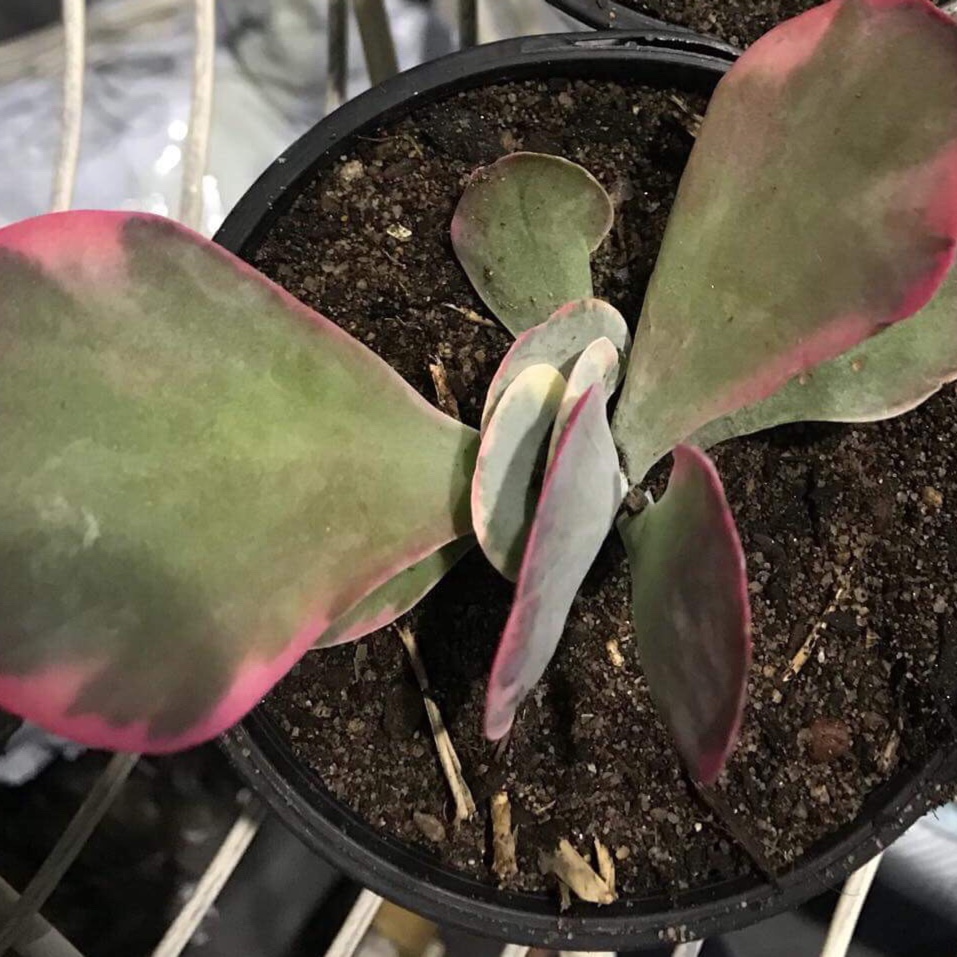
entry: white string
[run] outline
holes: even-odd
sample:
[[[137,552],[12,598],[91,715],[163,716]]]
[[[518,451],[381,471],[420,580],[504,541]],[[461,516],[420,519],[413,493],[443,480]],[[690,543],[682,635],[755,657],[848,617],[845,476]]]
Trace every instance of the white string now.
[[[56,843],[0,925],[0,957],[4,957],[10,949],[17,946],[29,922],[41,909],[79,853],[123,786],[138,761],[138,754],[117,753],[113,755]]]
[[[882,854],[875,857],[849,877],[845,883],[831,922],[821,957],[845,957],[849,948],[862,909],[881,861]]]
[[[81,953],[39,914],[35,914],[26,925],[26,929],[17,947],[20,957],[84,957]],[[13,907],[19,899],[19,893],[0,876],[0,916]]]
[[[64,31],[64,66],[60,148],[56,168],[51,206],[53,211],[63,211],[69,209],[72,203],[78,164],[82,123],[85,52],[85,0],[62,0],[62,15]]]
[[[192,93],[189,126],[185,147],[179,219],[187,226],[198,230],[202,229],[204,208],[203,193],[203,177],[206,170],[212,116],[215,52],[215,0],[195,0],[195,48]]]
[[[258,804],[240,814],[189,899],[168,929],[164,937],[153,953],[152,957],[178,957],[189,943],[206,914],[241,860],[259,828],[264,816],[264,810]]]
[[[325,957],[352,957],[357,951],[383,902],[382,897],[365,888],[360,894],[332,944],[326,952]]]
[[[698,957],[704,945],[704,940],[697,940],[677,945],[672,953],[672,957]]]

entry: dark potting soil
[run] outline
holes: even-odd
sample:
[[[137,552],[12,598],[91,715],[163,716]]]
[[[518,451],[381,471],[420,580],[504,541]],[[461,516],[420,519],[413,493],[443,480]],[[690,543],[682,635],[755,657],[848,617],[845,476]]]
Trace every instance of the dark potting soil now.
[[[821,4],[825,0],[614,0],[621,5],[661,20],[717,37],[738,47],[746,47],[780,23]],[[594,0],[601,7],[605,0]]]
[[[736,46],[746,47],[781,22],[820,4],[823,0],[615,0],[621,5],[669,23],[693,29],[698,32],[710,34]]]
[[[712,35],[738,47],[747,47],[778,24],[821,4],[825,0],[614,0],[621,5],[669,23]],[[594,0],[601,7],[605,0]]]
[[[796,426],[726,444],[715,453],[747,552],[753,606],[755,651],[744,734],[717,791],[775,869],[785,868],[823,837],[854,818],[869,792],[907,763],[919,761],[946,733],[946,695],[957,679],[957,605],[952,584],[957,561],[957,397],[950,387],[918,411],[887,423],[853,427]],[[627,566],[619,543],[611,537],[577,598],[556,658],[520,711],[508,748],[499,759],[481,732],[484,692],[492,656],[507,615],[512,589],[475,549],[404,621],[417,637],[431,682],[480,809],[475,821],[456,827],[449,823],[449,800],[416,685],[393,628],[351,645],[310,654],[266,701],[301,760],[315,768],[327,787],[378,829],[424,847],[443,862],[489,882],[488,797],[501,788],[509,794],[518,831],[518,874],[508,886],[535,891],[546,885],[538,858],[564,837],[584,853],[597,836],[615,853],[620,893],[675,890],[749,872],[753,865],[721,821],[693,794],[666,733],[654,712],[634,649]],[[437,396],[427,365],[441,358],[465,422],[477,425],[486,387],[511,338],[492,322],[454,259],[448,238],[449,221],[468,174],[476,166],[518,148],[556,152],[586,165],[617,198],[617,226],[595,257],[596,290],[634,318],[653,264],[677,182],[691,146],[686,114],[704,108],[698,99],[604,83],[558,81],[514,84],[461,94],[361,141],[305,189],[292,210],[278,221],[254,258],[258,267],[377,351],[432,402]],[[781,675],[810,635],[814,646],[799,674],[785,685]]]

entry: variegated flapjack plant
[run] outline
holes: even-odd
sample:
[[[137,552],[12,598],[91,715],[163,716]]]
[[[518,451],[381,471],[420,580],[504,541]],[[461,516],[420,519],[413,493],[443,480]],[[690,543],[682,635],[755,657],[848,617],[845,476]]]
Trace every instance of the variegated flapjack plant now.
[[[503,574],[517,579],[516,599],[491,673],[485,728],[494,739],[507,733],[523,695],[537,682],[557,646],[571,602],[613,522],[617,524],[631,563],[636,644],[650,691],[693,777],[706,784],[718,777],[741,721],[750,653],[749,614],[743,554],[718,476],[702,449],[731,437],[790,421],[879,419],[910,409],[957,375],[957,298],[952,277],[956,204],[954,24],[924,0],[834,0],[778,27],[753,46],[718,85],[685,170],[632,345],[624,322],[611,306],[594,298],[585,260],[610,224],[611,201],[585,171],[563,159],[515,153],[476,173],[457,211],[452,240],[475,289],[510,329],[523,331],[497,373],[486,409],[472,498],[473,521],[481,547]],[[626,490],[640,485],[650,467],[672,449],[675,464],[663,499],[634,514],[620,506]],[[561,261],[568,303],[547,317],[553,302],[540,291],[551,261]],[[577,401],[577,416],[556,419],[561,437],[545,446],[543,421]],[[528,490],[534,453],[547,462],[543,483]],[[623,374],[625,382],[610,425],[602,412]]]
[[[164,219],[126,213],[72,213],[43,217],[0,230],[0,705],[87,745],[141,751],[170,751],[210,738],[236,721],[310,648],[358,639],[410,609],[477,539],[490,562],[517,587],[490,679],[485,731],[501,738],[556,649],[574,596],[609,531],[617,525],[631,563],[637,645],[649,688],[693,777],[710,784],[727,758],[740,724],[750,652],[747,582],[741,548],[717,473],[702,449],[724,439],[797,419],[860,421],[887,417],[913,407],[957,374],[955,281],[949,277],[957,236],[957,27],[927,0],[833,0],[774,29],[746,52],[717,86],[682,181],[634,338],[620,312],[593,295],[590,258],[612,226],[613,206],[601,185],[583,168],[557,157],[517,152],[475,173],[451,223],[453,247],[478,294],[516,339],[491,383],[479,433],[435,411],[369,350],[224,251]],[[636,512],[622,502],[670,450],[675,463],[663,498]]]

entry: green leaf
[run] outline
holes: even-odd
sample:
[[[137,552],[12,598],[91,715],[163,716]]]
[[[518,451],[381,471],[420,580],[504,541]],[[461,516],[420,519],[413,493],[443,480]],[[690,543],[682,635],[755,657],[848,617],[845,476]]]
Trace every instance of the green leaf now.
[[[567,378],[567,382],[551,433],[547,459],[549,464],[553,458],[568,419],[579,400],[593,385],[598,385],[607,403],[618,386],[620,362],[619,353],[611,341],[603,336],[591,343],[579,356]]]
[[[253,706],[334,621],[398,572],[470,530],[468,497],[478,434],[437,412],[370,351],[228,253],[166,219],[119,213],[71,213],[30,220],[0,232],[0,706],[87,745],[134,751],[169,751],[215,736]]]
[[[641,665],[657,707],[693,777],[706,785],[715,782],[735,742],[741,721],[751,652],[747,578],[741,544],[717,474],[708,457],[694,447],[678,446],[670,481],[662,500],[618,524],[631,564],[634,625]]]
[[[548,445],[548,436],[557,413],[565,387],[565,380],[557,370],[546,364],[536,364],[527,368],[516,377],[505,391],[483,434],[472,485],[471,503],[474,526],[480,545],[491,563],[503,576],[514,581],[517,576],[529,529],[534,516]]]
[[[718,86],[686,169],[644,306],[613,428],[634,484],[656,459],[710,421],[766,398],[793,377],[843,353],[882,329],[917,312],[928,302],[951,266],[957,229],[957,25],[924,0],[834,0],[778,27],[747,50]]]
[[[452,541],[399,573],[368,595],[332,625],[314,644],[317,649],[354,641],[389,625],[416,605],[438,584],[445,575],[475,544],[475,537],[470,535]]]
[[[503,359],[490,384],[482,417],[482,432],[505,390],[518,374],[531,365],[546,363],[555,367],[567,378],[583,350],[597,339],[604,337],[613,342],[621,357],[619,382],[624,373],[624,361],[631,347],[631,337],[624,319],[616,308],[601,300],[590,298],[570,302],[560,308],[544,322],[519,335]]]
[[[597,384],[580,397],[568,420],[553,460],[548,469],[521,565],[514,603],[493,664],[486,700],[485,734],[494,741],[508,733],[523,697],[539,680],[558,646],[573,599],[605,540],[623,496],[618,458],[606,416],[605,397]]]
[[[942,385],[957,378],[957,272],[953,269],[933,300],[912,318],[897,324],[846,353],[788,382],[782,389],[755,405],[748,406],[703,427],[689,440],[705,449],[729,438],[792,422],[805,421],[866,422],[889,418],[913,409],[939,390]]]
[[[451,234],[454,250],[474,287],[488,307],[515,336],[546,320],[555,310],[569,302],[592,296],[590,258],[611,228],[614,212],[610,198],[597,180],[583,168],[567,160],[546,154],[517,152],[475,172],[458,205],[452,223]]]

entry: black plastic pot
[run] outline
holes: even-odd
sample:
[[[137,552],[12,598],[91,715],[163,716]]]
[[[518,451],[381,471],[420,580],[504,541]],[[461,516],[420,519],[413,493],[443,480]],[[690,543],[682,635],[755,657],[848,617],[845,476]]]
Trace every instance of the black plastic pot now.
[[[650,16],[641,14],[612,0],[545,0],[548,4],[573,18],[584,25],[598,29],[613,29],[636,30],[659,29],[663,26],[662,22]]]
[[[599,30],[613,29],[626,30],[668,30],[678,33],[687,33],[700,38],[704,36],[689,28],[670,23],[648,15],[642,14],[613,0],[544,0],[551,6],[566,14],[583,25]],[[740,49],[715,38],[713,42],[733,54],[740,54]],[[938,6],[942,6],[945,0],[933,0]]]
[[[651,16],[640,13],[613,0],[545,0],[549,5],[568,15],[580,23],[598,30],[615,29],[631,31],[636,30],[666,30],[698,37],[702,36],[688,28],[668,23]],[[719,48],[734,55],[740,54],[739,49],[715,38],[711,41]]]
[[[624,900],[603,909],[580,903],[561,916],[553,898],[505,892],[443,868],[422,851],[382,836],[326,791],[318,775],[298,762],[276,723],[260,707],[222,741],[237,769],[303,841],[361,884],[406,907],[439,922],[508,941],[583,950],[626,950],[658,942],[712,936],[797,905],[833,885],[885,846],[928,809],[948,799],[945,783],[957,778],[957,744],[873,794],[857,820],[824,844],[775,884],[759,878],[740,879],[670,895]],[[691,34],[656,30],[525,38],[471,49],[402,74],[350,102],[313,128],[265,172],[225,222],[216,240],[239,255],[251,256],[276,218],[286,210],[316,171],[349,150],[356,137],[398,120],[419,106],[489,83],[534,78],[560,77],[624,79],[709,93],[733,60],[728,47]]]

